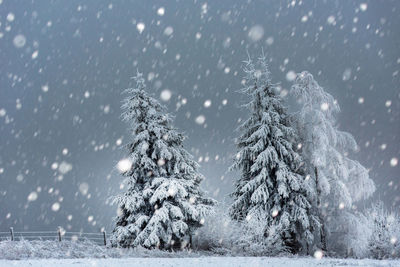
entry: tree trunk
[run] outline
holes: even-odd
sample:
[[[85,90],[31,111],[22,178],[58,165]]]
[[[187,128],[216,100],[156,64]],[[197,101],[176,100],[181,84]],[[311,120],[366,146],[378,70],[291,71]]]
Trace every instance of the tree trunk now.
[[[322,248],[323,252],[327,250],[326,237],[326,231],[323,217],[322,213],[321,202],[321,191],[319,187],[319,181],[318,170],[316,166],[314,169],[315,175],[315,179],[317,195],[317,204],[319,211],[320,216],[319,216],[321,224],[320,237]]]

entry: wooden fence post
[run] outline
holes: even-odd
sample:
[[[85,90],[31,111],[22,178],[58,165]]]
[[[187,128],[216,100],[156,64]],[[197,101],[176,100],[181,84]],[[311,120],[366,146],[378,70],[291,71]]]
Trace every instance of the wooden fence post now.
[[[103,238],[105,247],[107,244],[106,236],[106,232],[104,229],[103,234]]]
[[[11,241],[14,241],[14,234],[13,227],[10,227]]]
[[[58,237],[60,243],[62,241],[61,232],[61,227],[58,227]]]

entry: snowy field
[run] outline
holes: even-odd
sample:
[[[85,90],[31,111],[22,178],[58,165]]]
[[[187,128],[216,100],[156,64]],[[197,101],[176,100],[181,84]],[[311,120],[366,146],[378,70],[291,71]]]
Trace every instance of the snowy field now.
[[[13,266],[29,266],[33,267],[42,266],[105,266],[109,267],[118,266],[172,266],[176,267],[183,266],[215,266],[222,267],[226,266],[230,267],[243,266],[249,267],[258,266],[282,266],[286,267],[299,266],[400,266],[400,259],[396,260],[346,259],[327,258],[317,259],[310,257],[246,257],[218,256],[212,252],[198,251],[183,251],[169,252],[156,250],[138,249],[127,249],[107,248],[103,246],[99,246],[89,241],[79,242],[64,241],[60,242],[56,241],[23,241],[4,241],[0,242],[0,267]]]
[[[258,266],[282,266],[286,267],[299,266],[400,266],[400,259],[394,260],[377,260],[365,259],[361,260],[328,258],[316,259],[312,257],[243,257],[219,256],[212,252],[198,251],[183,251],[169,252],[157,250],[137,249],[123,249],[111,248],[97,245],[89,241],[79,242],[64,241],[60,242],[56,241],[31,241],[24,240],[20,241],[0,241],[0,267],[11,266],[29,266],[33,267],[42,266],[105,266],[109,267],[118,266],[172,266],[176,267],[183,266],[215,266],[222,267],[226,266],[230,267],[243,266],[249,267]]]
[[[113,258],[107,259],[46,259],[24,260],[0,260],[0,267],[13,266],[23,267],[28,266],[32,267],[47,266],[97,266],[101,267],[126,266],[175,266],[173,267],[200,266],[204,267],[207,266],[229,267],[244,266],[248,267],[265,266],[274,266],[281,267],[302,266],[306,267],[319,266],[400,266],[400,260],[370,260],[366,259],[362,260],[346,259],[324,259],[318,260],[311,258],[279,258],[257,257],[202,257],[198,258],[127,258],[117,259]]]

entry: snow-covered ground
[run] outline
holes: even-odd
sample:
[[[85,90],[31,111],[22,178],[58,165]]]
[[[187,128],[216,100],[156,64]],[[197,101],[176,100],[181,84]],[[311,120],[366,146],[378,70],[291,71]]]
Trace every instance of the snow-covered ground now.
[[[323,259],[319,260],[312,258],[280,258],[258,257],[200,257],[198,258],[127,258],[89,259],[46,259],[24,260],[0,260],[0,267],[16,266],[20,267],[31,266],[29,267],[50,266],[55,266],[59,267],[66,266],[96,266],[100,267],[127,266],[138,266],[142,267],[147,266],[175,266],[173,267],[200,266],[204,267],[207,266],[230,267],[238,266],[253,267],[261,266],[278,267],[305,266],[303,267],[322,266],[400,266],[400,260],[372,260],[366,259],[362,260],[346,259]]]
[[[43,266],[104,266],[108,267],[121,266],[138,266],[142,267],[146,266],[172,266],[176,267],[183,266],[199,266],[203,267],[208,266],[229,267],[244,266],[248,267],[259,266],[281,266],[285,267],[300,266],[400,266],[400,259],[394,260],[348,259],[326,258],[318,259],[311,257],[243,257],[242,256],[232,257],[231,253],[218,256],[216,252],[194,250],[196,251],[178,251],[172,252],[156,250],[138,249],[122,249],[100,246],[89,241],[82,241],[74,242],[65,240],[61,242],[55,241],[32,241],[22,240],[20,241],[0,241],[0,267],[11,266],[28,266],[32,267]]]

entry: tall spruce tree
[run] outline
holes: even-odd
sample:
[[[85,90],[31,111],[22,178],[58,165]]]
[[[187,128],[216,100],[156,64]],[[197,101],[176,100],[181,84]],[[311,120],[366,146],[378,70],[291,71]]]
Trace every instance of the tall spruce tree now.
[[[287,114],[275,86],[271,83],[270,75],[264,54],[258,60],[255,65],[251,59],[245,62],[245,86],[241,91],[252,99],[245,106],[250,112],[250,117],[238,128],[242,133],[237,141],[238,153],[232,168],[240,170],[241,174],[236,183],[236,188],[232,194],[234,201],[230,209],[230,214],[233,219],[249,224],[251,220],[261,221],[264,226],[263,234],[266,241],[271,242],[271,235],[276,235],[275,242],[287,247],[291,252],[299,252],[307,246],[313,244],[313,231],[319,227],[318,218],[313,215],[304,181],[305,177],[301,174],[301,159],[294,149],[295,130],[288,124]],[[261,240],[258,236],[255,240]]]
[[[359,162],[349,158],[348,153],[357,149],[356,142],[351,134],[338,130],[336,121],[336,117],[340,110],[337,101],[320,86],[309,72],[305,71],[298,74],[291,90],[292,94],[296,96],[301,104],[300,108],[294,115],[294,124],[299,135],[299,140],[302,145],[302,155],[306,163],[306,172],[312,177],[308,181],[314,192],[314,199],[319,210],[320,219],[323,226],[320,237],[323,251],[328,249],[328,242],[332,249],[333,243],[342,242],[351,215],[352,206],[355,202],[368,198],[375,190],[374,182],[369,178],[368,171]],[[333,239],[328,240],[330,232],[334,232]],[[343,244],[338,246],[343,248]]]
[[[192,233],[204,223],[204,218],[212,209],[215,201],[209,198],[204,197],[199,185],[204,178],[198,171],[198,165],[183,147],[184,136],[171,126],[172,121],[171,117],[160,103],[145,92],[145,82],[141,74],[139,72],[135,78],[136,88],[126,90],[125,92],[128,96],[123,103],[123,120],[129,124],[132,137],[128,146],[129,156],[125,161],[130,165],[122,172],[128,189],[124,193],[116,197],[113,202],[119,205],[119,214],[116,221],[116,226],[113,231],[111,241],[114,246],[131,247],[142,246],[146,248],[155,248],[166,249],[176,247],[185,247]]]

